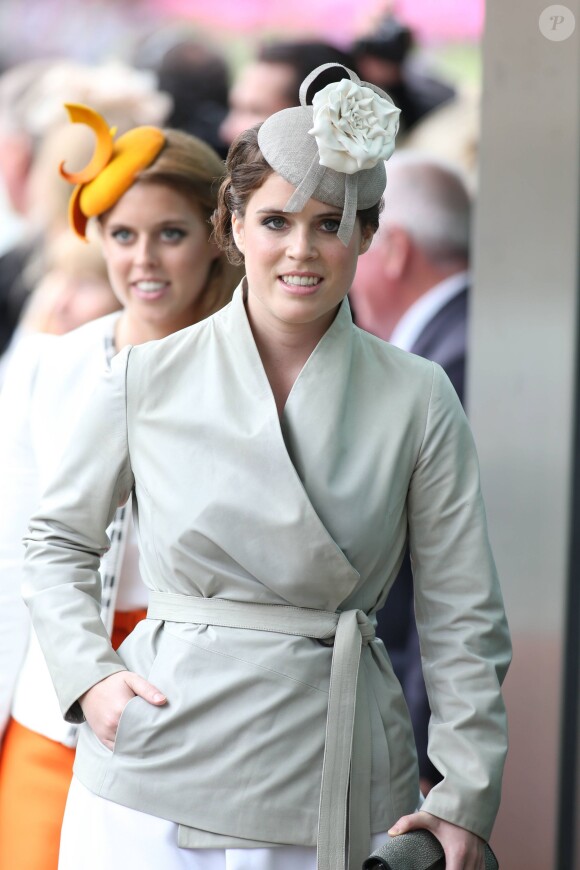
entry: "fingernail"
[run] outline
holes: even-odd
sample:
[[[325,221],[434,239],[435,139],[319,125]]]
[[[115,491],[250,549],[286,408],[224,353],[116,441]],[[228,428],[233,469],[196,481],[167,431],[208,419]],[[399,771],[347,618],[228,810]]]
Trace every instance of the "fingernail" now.
[[[397,836],[400,832],[398,828],[396,827],[389,829],[388,832],[387,832],[389,836]]]
[[[159,693],[155,693],[153,696],[153,701],[156,702],[160,702],[165,700],[165,696],[163,694]]]

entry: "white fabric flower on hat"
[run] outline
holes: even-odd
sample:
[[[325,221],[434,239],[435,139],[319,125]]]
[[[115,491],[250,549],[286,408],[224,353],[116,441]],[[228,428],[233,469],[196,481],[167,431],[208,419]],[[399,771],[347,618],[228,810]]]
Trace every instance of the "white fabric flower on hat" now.
[[[373,168],[381,160],[387,160],[394,151],[396,134],[398,130],[400,111],[388,96],[386,100],[370,88],[347,79],[328,85],[314,95],[312,104],[314,125],[308,133],[315,137],[319,152],[321,165],[349,175],[361,170]]]

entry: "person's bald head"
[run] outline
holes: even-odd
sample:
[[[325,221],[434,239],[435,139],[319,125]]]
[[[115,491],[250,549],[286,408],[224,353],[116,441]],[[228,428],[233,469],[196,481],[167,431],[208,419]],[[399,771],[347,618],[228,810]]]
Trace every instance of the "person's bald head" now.
[[[385,205],[381,221],[381,232],[396,227],[405,230],[427,257],[439,263],[451,260],[460,260],[467,262],[469,254],[471,223],[471,199],[462,176],[455,167],[442,161],[423,155],[402,152],[393,156],[387,166],[387,188],[385,194]]]
[[[393,156],[387,165],[387,184],[379,229],[368,252],[360,257],[352,293],[357,319],[361,326],[385,338],[389,337],[395,325],[405,312],[416,300],[439,282],[468,268],[471,225],[471,199],[463,178],[455,167],[437,159],[411,152],[402,152]]]

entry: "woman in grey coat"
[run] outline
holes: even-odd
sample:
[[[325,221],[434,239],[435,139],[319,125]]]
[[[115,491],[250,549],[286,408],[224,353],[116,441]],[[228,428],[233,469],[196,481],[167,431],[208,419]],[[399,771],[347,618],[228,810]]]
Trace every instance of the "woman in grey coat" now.
[[[278,113],[233,144],[215,222],[217,240],[245,261],[246,276],[229,305],[204,322],[168,338],[119,353],[106,377],[29,529],[25,595],[58,692],[63,713],[71,722],[85,718],[64,827],[61,866],[67,870],[82,857],[92,869],[133,865],[220,870],[308,868],[338,870],[358,868],[376,841],[415,827],[429,827],[444,845],[449,870],[483,870],[483,849],[497,810],[507,736],[500,686],[511,655],[501,596],[489,546],[472,435],[453,389],[440,367],[401,351],[354,327],[346,298],[359,258],[371,244],[385,182],[384,160],[391,154],[399,113],[387,96],[339,66],[339,76],[307,102],[316,71],[302,84],[302,106]],[[430,754],[444,778],[421,806],[410,719],[383,645],[374,636],[375,617],[397,573],[408,539],[414,564],[416,609],[431,707]],[[98,559],[108,545],[105,530],[113,510],[131,494],[137,507],[142,577],[151,591],[148,616],[115,654],[99,621]]]

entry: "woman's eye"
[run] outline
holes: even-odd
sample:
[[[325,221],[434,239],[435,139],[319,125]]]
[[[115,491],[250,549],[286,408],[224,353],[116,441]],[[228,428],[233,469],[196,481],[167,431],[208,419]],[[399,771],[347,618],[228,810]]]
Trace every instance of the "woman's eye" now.
[[[125,244],[133,240],[133,234],[130,230],[123,228],[118,228],[120,229],[113,230],[111,234],[112,238],[121,244]]]
[[[285,218],[278,216],[273,216],[268,218],[263,221],[263,225],[273,230],[279,230],[284,228],[286,224]]]
[[[176,242],[181,241],[185,237],[186,233],[182,229],[175,227],[167,227],[162,230],[161,236],[163,240],[172,242]]]
[[[340,224],[339,220],[335,219],[325,219],[321,224],[321,228],[324,232],[329,233],[337,233],[339,228]]]

